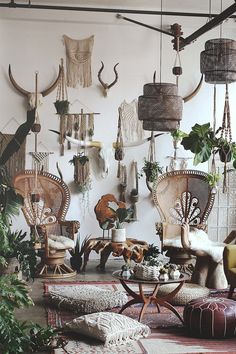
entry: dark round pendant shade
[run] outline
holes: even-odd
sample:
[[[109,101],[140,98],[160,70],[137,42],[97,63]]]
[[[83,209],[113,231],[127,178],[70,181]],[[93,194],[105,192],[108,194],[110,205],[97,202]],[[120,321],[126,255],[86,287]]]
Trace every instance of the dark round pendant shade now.
[[[177,85],[170,83],[149,83],[144,85],[143,91],[143,95],[139,97],[138,102],[138,118],[143,121],[143,129],[150,131],[172,131],[178,128],[179,123],[182,118],[183,100],[181,96],[178,96],[178,90]]]
[[[230,39],[221,38],[217,39],[213,39],[209,40],[205,43],[205,50],[201,52],[200,59],[200,70],[205,76],[205,82],[213,84],[220,84],[231,83],[236,81],[236,41]]]

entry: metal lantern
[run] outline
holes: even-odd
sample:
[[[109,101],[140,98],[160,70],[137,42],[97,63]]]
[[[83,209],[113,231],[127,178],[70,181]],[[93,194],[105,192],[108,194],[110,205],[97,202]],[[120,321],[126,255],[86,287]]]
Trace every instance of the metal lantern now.
[[[178,90],[177,85],[170,83],[149,83],[144,85],[144,92],[143,96],[140,96],[138,100],[138,118],[143,121],[143,129],[150,131],[171,131],[177,129],[182,118],[183,101],[181,96],[177,96]]]
[[[205,51],[201,52],[200,61],[200,67],[201,73],[205,74],[205,82],[213,84],[218,84],[231,83],[236,81],[236,41],[230,39],[226,39],[221,38],[217,39],[213,39],[209,40],[205,43]]]

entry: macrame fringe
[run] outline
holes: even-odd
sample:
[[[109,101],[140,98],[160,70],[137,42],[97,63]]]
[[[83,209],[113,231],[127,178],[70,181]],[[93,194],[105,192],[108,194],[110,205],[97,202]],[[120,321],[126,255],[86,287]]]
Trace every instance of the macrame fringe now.
[[[89,38],[78,40],[73,39],[65,35],[63,35],[65,45],[66,49],[66,57],[67,79],[67,86],[75,88],[78,84],[83,87],[87,87],[91,86],[92,82],[91,63],[91,58],[94,41],[94,36],[90,36]]]
[[[139,328],[129,328],[124,331],[117,331],[117,333],[115,334],[113,333],[109,335],[106,337],[105,346],[109,347],[112,346],[125,344],[131,340],[137,340],[141,338],[142,337],[146,337],[151,334],[151,331],[149,327],[147,326],[143,326],[143,328],[137,327]]]

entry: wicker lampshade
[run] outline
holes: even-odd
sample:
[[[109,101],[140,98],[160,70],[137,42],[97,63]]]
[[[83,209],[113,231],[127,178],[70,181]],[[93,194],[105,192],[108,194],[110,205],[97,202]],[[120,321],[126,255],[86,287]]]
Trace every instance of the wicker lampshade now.
[[[143,129],[150,131],[171,131],[177,129],[182,118],[183,101],[181,96],[177,95],[178,90],[177,85],[170,83],[149,83],[144,85],[144,94],[138,98],[138,118],[143,121]]]
[[[221,38],[217,39],[213,39],[209,40],[205,43],[205,51],[201,52],[200,61],[200,67],[201,73],[205,74],[205,80],[207,83],[218,84],[231,83],[236,81],[236,41],[230,39],[226,39]]]

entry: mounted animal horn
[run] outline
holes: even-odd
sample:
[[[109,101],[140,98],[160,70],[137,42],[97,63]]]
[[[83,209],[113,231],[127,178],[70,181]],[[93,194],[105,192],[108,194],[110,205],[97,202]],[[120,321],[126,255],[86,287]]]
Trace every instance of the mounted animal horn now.
[[[104,64],[101,60],[102,65],[98,73],[98,79],[101,84],[103,88],[103,91],[104,97],[107,97],[108,93],[108,91],[111,87],[115,85],[115,84],[118,80],[118,71],[117,73],[116,67],[117,67],[119,63],[116,64],[113,69],[115,74],[115,78],[113,82],[109,84],[103,82],[102,77],[101,79],[101,74],[104,68]]]
[[[11,65],[9,65],[9,69],[8,71],[10,80],[15,89],[21,94],[27,97],[28,97],[29,103],[31,107],[34,106],[32,103],[34,99],[33,98],[35,95],[35,93],[30,93],[32,92],[27,91],[17,84],[17,83],[13,77],[11,69]],[[56,79],[49,87],[38,94],[39,98],[41,97],[39,96],[45,97],[55,89],[59,82],[61,74],[61,66],[59,66],[59,71],[58,75]]]

